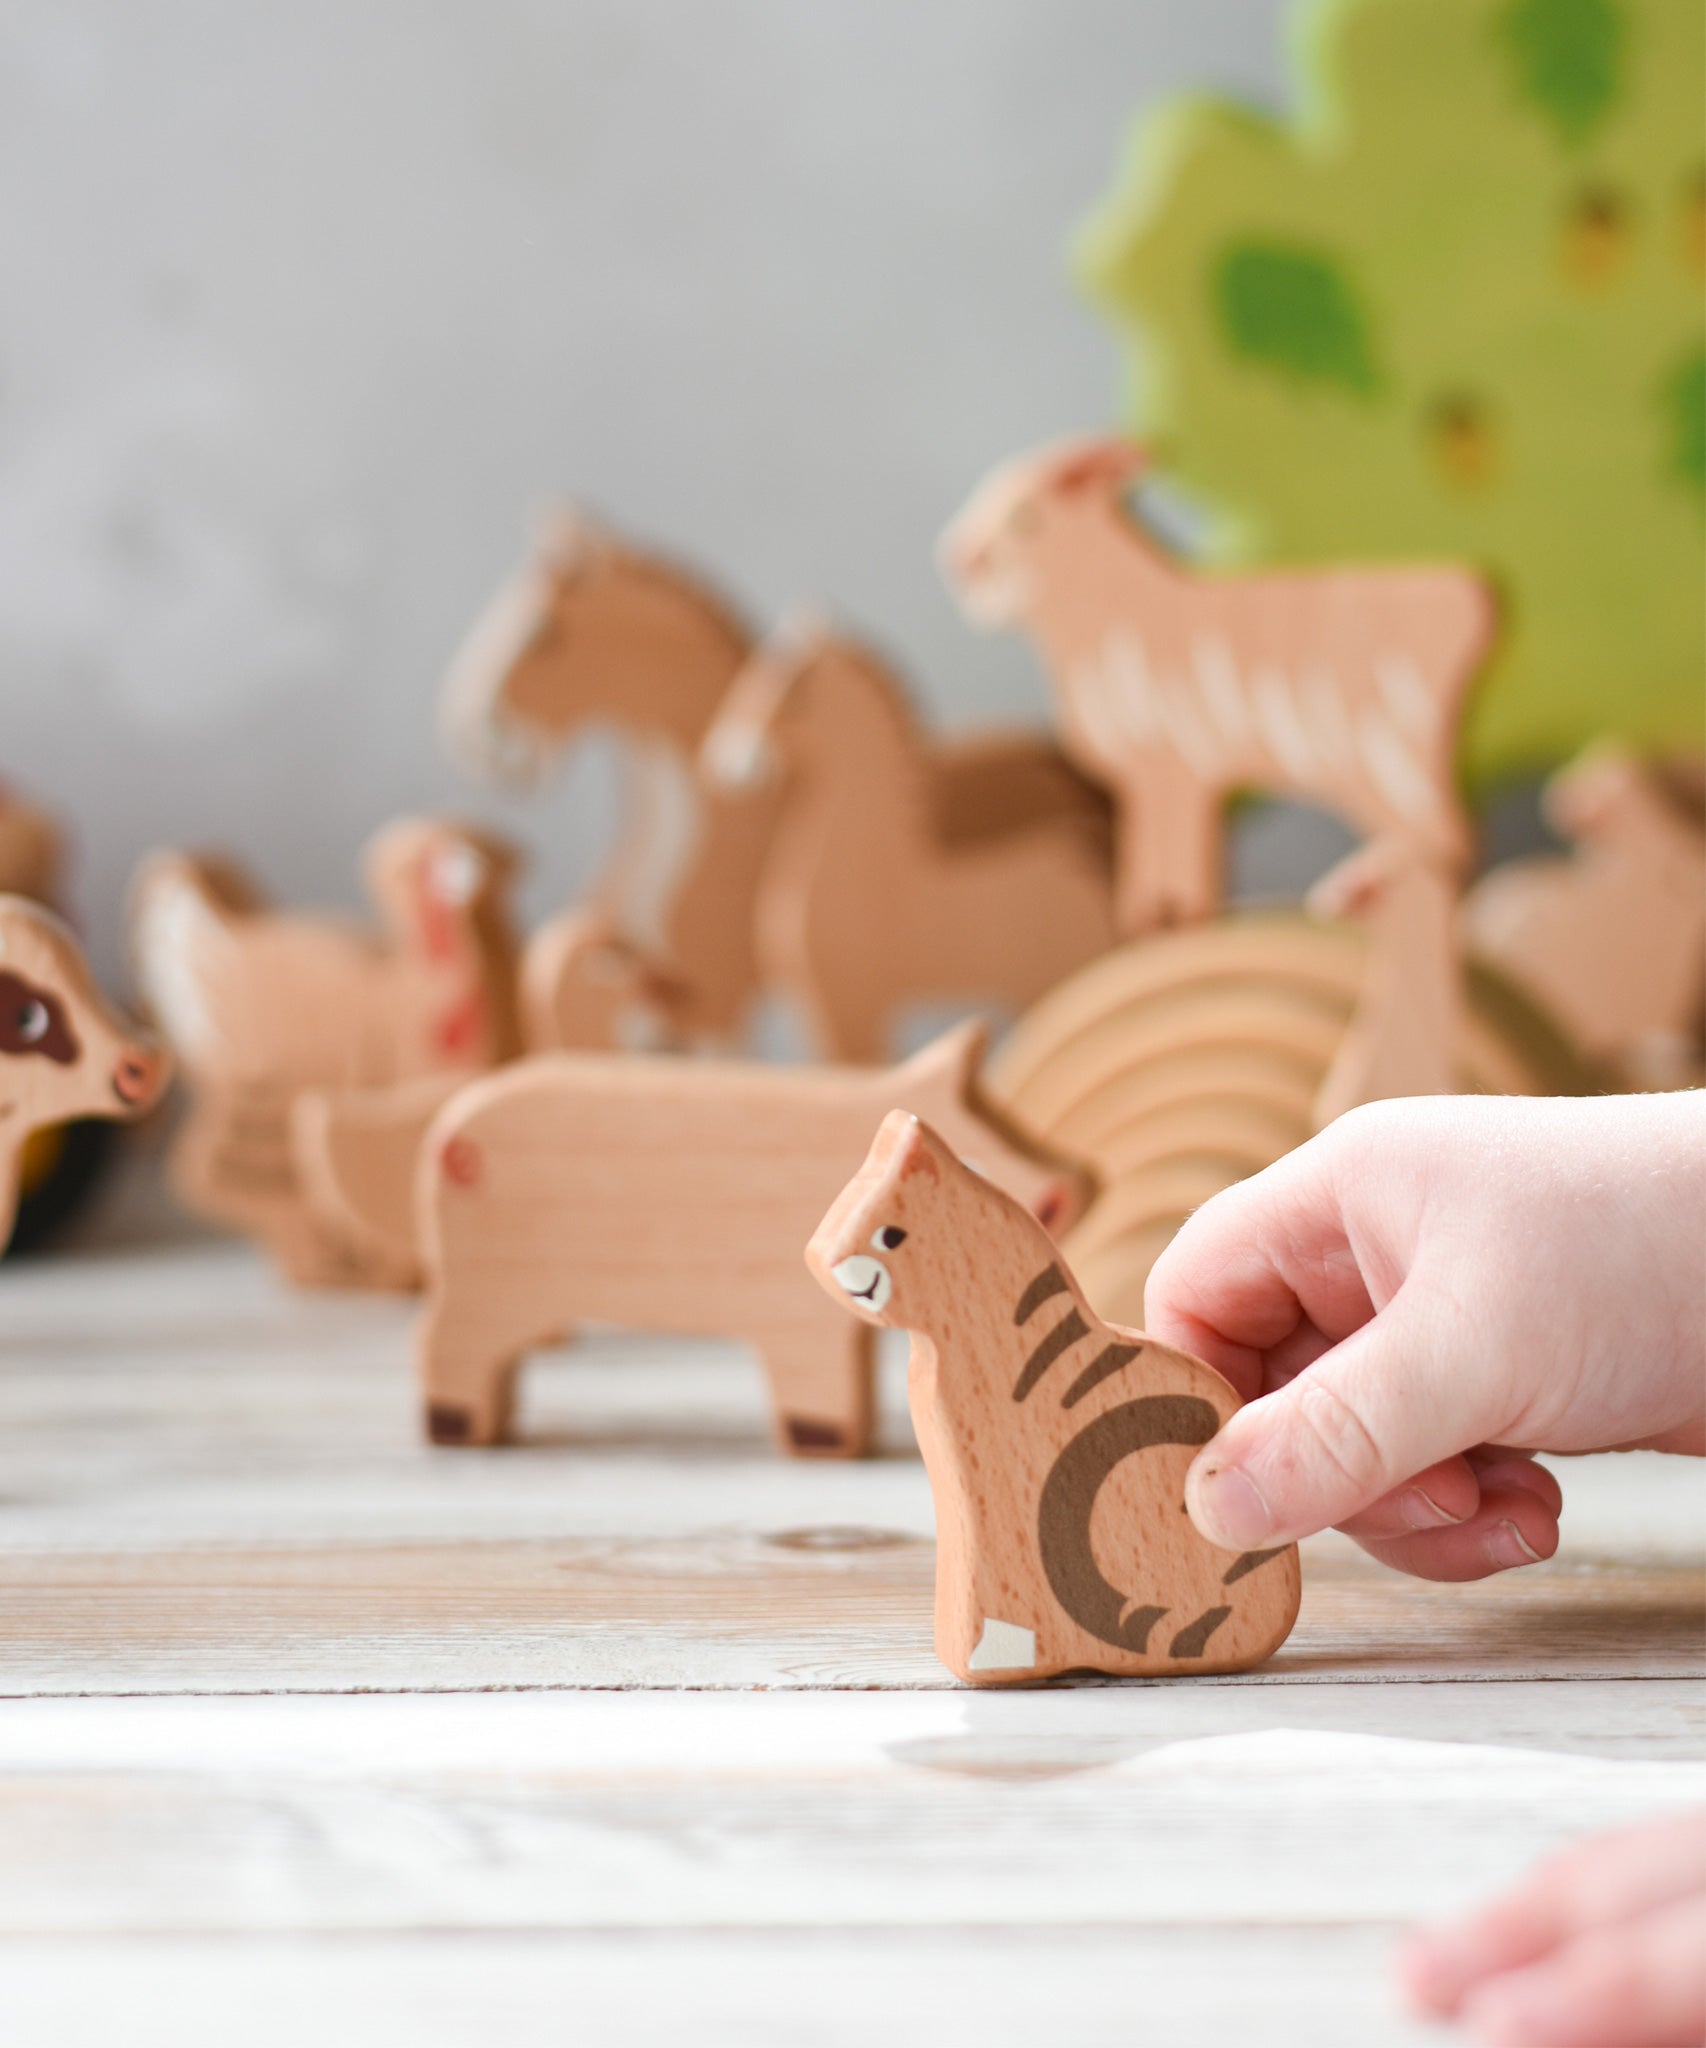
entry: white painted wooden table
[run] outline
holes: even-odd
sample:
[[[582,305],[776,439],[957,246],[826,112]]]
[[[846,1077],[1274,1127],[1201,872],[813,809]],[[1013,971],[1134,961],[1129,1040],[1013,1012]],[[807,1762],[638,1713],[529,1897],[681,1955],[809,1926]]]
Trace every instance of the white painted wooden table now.
[[[146,1237],[0,1273],[0,2038],[10,2048],[625,2043],[1029,2042],[1066,2033],[1196,2048],[1433,2042],[1398,2012],[1386,1971],[1396,1930],[1500,1882],[1567,1837],[1702,1796],[1702,1491],[1697,1467],[1645,1457],[1567,1468],[1566,1547],[1554,1564],[1476,1588],[1425,1588],[1384,1573],[1333,1537],[1309,1546],[1300,1627],[1267,1669],[1237,1680],[1067,1686],[976,1697],[955,1689],[929,1653],[930,1502],[905,1423],[901,1358],[885,1363],[886,1454],[862,1466],[785,1464],[765,1445],[757,1370],[737,1351],[605,1337],[535,1365],[523,1385],[527,1446],[492,1453],[427,1449],[414,1433],[406,1303],[283,1294],[244,1248]]]

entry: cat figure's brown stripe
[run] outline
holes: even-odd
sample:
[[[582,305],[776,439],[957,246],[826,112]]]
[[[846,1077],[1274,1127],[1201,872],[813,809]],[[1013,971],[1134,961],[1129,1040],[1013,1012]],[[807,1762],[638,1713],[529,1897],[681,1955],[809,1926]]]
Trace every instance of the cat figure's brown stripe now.
[[[1180,1396],[1150,1396],[1107,1410],[1066,1446],[1045,1481],[1039,1508],[1039,1552],[1051,1589],[1065,1612],[1097,1640],[1144,1654],[1152,1628],[1169,1610],[1154,1606],[1133,1607],[1096,1565],[1089,1536],[1095,1501],[1103,1483],[1123,1458],[1164,1443],[1201,1446],[1216,1434],[1215,1412],[1207,1402]],[[1038,1342],[1027,1359],[1012,1393],[1016,1403],[1027,1400],[1053,1364],[1091,1331],[1075,1306]],[[1068,1385],[1060,1404],[1068,1410],[1140,1355],[1140,1345],[1116,1341],[1105,1345]],[[1232,1612],[1228,1605],[1210,1609],[1176,1633],[1167,1654],[1179,1658],[1201,1657],[1212,1634]],[[1059,1264],[1051,1263],[1029,1282],[1014,1310],[1014,1325],[1021,1328],[1046,1301],[1069,1289]],[[1230,1567],[1222,1583],[1229,1586],[1280,1552],[1247,1552]]]
[[[1056,1295],[1069,1290],[1069,1283],[1058,1263],[1051,1263],[1035,1276],[1024,1290],[1015,1309],[1013,1320],[1016,1327],[1022,1327],[1042,1304]]]

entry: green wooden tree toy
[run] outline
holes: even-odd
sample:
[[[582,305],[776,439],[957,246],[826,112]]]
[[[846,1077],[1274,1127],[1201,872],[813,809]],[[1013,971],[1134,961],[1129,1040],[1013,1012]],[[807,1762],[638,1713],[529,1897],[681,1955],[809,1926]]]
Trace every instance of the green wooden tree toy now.
[[[1706,267],[1706,13],[1696,0],[1325,0],[1298,16],[1299,107],[1289,120],[1197,100],[1165,106],[1141,124],[1114,192],[1079,238],[1080,275],[1132,345],[1131,420],[1173,480],[1211,512],[1211,550],[1219,559],[1274,562],[1462,558],[1490,571],[1503,596],[1504,633],[1466,731],[1465,764],[1478,781],[1551,766],[1600,733],[1643,751],[1700,748],[1706,657],[1706,356],[1701,299]]]

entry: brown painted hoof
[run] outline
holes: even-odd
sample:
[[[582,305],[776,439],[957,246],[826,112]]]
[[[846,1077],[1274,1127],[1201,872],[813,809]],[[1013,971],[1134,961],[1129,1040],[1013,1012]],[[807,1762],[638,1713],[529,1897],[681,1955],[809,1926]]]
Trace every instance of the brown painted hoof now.
[[[473,1413],[467,1409],[454,1404],[434,1402],[429,1404],[426,1411],[427,1436],[432,1443],[442,1445],[467,1445],[475,1440]]]
[[[836,1458],[852,1456],[854,1452],[844,1431],[836,1425],[803,1417],[788,1416],[782,1420],[787,1446],[792,1455],[803,1457]]]

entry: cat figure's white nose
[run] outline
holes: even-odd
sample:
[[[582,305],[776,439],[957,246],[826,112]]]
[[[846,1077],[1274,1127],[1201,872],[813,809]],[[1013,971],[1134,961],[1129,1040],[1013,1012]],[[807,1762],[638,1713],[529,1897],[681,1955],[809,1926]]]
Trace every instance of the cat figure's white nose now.
[[[878,1259],[863,1254],[846,1257],[833,1268],[833,1279],[853,1298],[874,1312],[881,1311],[892,1294],[892,1282],[888,1271]]]

